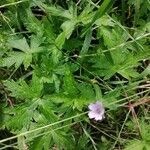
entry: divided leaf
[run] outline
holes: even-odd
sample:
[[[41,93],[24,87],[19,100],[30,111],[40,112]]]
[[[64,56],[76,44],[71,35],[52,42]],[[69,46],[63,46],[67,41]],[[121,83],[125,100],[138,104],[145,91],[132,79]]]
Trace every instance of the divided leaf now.
[[[9,67],[13,65],[15,65],[16,70],[22,63],[24,66],[26,70],[30,65],[32,62],[33,55],[34,53],[38,53],[43,51],[43,47],[40,47],[41,41],[37,38],[39,37],[32,36],[31,39],[30,47],[28,44],[26,39],[24,38],[17,40],[14,39],[9,41],[9,46],[12,48],[14,48],[18,50],[21,50],[21,52],[19,51],[15,51],[8,53],[8,56],[4,58],[3,57],[2,66],[6,66]]]

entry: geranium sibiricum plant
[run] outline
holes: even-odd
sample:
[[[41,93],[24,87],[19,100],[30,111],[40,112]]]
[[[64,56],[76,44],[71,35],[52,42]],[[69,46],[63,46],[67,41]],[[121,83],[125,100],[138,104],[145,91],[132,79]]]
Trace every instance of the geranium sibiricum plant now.
[[[103,102],[96,101],[98,102],[92,103],[88,106],[89,110],[89,111],[88,115],[90,119],[95,119],[96,121],[101,120],[106,117],[104,115],[105,111],[104,107],[102,103]]]

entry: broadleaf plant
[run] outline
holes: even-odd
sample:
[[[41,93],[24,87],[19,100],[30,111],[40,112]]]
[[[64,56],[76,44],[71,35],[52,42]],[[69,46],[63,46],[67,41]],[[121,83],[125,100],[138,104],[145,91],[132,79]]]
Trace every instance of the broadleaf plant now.
[[[0,149],[45,150],[51,149],[54,150],[98,150],[123,149],[127,150],[132,149],[148,150],[150,146],[149,126],[149,100],[150,86],[149,82],[150,74],[150,24],[149,20],[150,12],[149,1],[115,0],[66,0],[5,0],[7,1],[0,1],[0,84]]]

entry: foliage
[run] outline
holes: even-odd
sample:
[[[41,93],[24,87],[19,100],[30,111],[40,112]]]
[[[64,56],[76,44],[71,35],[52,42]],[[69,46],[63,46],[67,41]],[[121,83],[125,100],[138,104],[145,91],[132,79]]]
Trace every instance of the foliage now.
[[[149,83],[150,67],[149,63],[150,53],[149,37],[150,33],[150,9],[149,1],[129,0],[116,1],[106,0],[85,0],[81,1],[69,0],[65,1],[47,0],[8,0],[0,2],[0,51],[0,87],[1,91],[0,114],[0,149],[6,149],[11,147],[14,149],[40,149],[57,149],[61,150],[65,149],[69,150],[74,149],[104,150],[111,149],[123,149],[128,150],[132,149],[143,150],[149,150],[150,133],[148,112],[149,108],[148,102],[150,101],[149,95],[150,89]],[[105,108],[105,119],[101,122],[97,122],[88,118],[87,113],[89,104],[98,100],[102,102]]]

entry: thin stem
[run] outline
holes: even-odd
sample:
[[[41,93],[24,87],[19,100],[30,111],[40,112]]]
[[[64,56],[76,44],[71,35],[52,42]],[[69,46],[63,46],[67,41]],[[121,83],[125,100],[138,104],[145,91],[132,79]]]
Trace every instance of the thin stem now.
[[[11,3],[5,4],[0,6],[0,8],[2,8],[14,5],[22,3],[27,1],[29,0],[22,0],[20,1],[19,1]]]
[[[121,129],[115,142],[112,149],[114,149],[116,145],[119,140],[123,129],[128,118],[131,111],[130,109],[129,112],[127,114],[123,124],[122,125]]]
[[[24,136],[31,133],[42,130],[43,129],[45,129],[51,126],[58,125],[56,124],[62,123],[75,118],[79,117],[88,113],[89,112],[85,112],[80,114],[64,119],[57,122],[52,123],[45,126],[40,127],[32,130],[21,133],[15,136],[10,137],[2,140],[0,140],[0,143],[6,142],[6,141],[14,139],[19,137]]]

